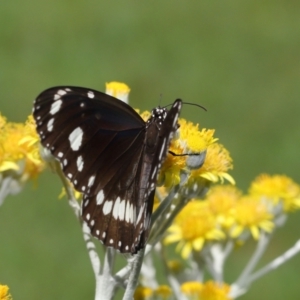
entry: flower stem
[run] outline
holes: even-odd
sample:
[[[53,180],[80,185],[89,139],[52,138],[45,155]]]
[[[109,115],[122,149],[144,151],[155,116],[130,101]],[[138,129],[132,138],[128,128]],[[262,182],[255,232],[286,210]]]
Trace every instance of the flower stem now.
[[[234,284],[232,284],[231,295],[234,299],[238,295],[244,294],[248,289],[251,283],[249,279],[252,277],[251,274],[254,269],[267,248],[268,245],[270,241],[271,236],[268,234],[262,232],[256,248],[253,254],[245,268],[242,272],[241,274]]]
[[[289,249],[281,255],[275,259],[270,263],[256,272],[251,275],[248,280],[251,283],[269,272],[276,269],[277,268],[286,262],[300,252],[300,240],[298,240],[294,245],[294,246]]]
[[[144,249],[142,249],[133,257],[132,266],[127,285],[123,298],[123,300],[132,300],[138,281],[138,279],[142,265],[145,251],[145,247]]]
[[[115,251],[112,247],[107,247],[106,250],[104,259],[103,263],[103,267],[100,273],[96,274],[96,291],[95,300],[110,300],[113,298],[115,289],[117,284],[112,275],[114,266],[115,256]]]

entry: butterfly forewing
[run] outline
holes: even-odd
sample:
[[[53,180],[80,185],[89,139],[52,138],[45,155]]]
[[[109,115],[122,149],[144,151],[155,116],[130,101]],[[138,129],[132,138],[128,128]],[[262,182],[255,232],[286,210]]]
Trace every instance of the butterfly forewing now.
[[[167,152],[172,135],[178,126],[177,121],[181,106],[181,100],[175,101],[170,111],[161,108],[153,109],[151,118],[145,123],[131,107],[119,100],[100,92],[85,88],[71,87],[55,87],[42,92],[37,98],[34,104],[33,113],[42,144],[58,159],[65,175],[74,185],[77,190],[83,193],[82,212],[83,219],[91,229],[92,235],[99,239],[107,246],[113,247],[123,253],[135,253],[145,245],[150,226],[157,175]]]

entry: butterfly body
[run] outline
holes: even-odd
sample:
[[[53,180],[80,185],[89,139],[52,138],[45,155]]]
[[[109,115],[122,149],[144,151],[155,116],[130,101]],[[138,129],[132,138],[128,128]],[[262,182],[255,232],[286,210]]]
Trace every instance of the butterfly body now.
[[[41,93],[35,101],[33,113],[42,145],[49,150],[60,163],[65,176],[73,183],[75,189],[83,193],[82,210],[82,217],[91,230],[91,234],[107,246],[113,247],[123,253],[135,253],[145,246],[151,224],[151,216],[158,172],[166,156],[171,138],[178,127],[177,121],[182,104],[180,100],[176,100],[170,110],[163,108],[156,108],[152,110],[152,114],[147,123],[127,104],[106,94],[94,90],[78,87],[65,86],[51,88]]]

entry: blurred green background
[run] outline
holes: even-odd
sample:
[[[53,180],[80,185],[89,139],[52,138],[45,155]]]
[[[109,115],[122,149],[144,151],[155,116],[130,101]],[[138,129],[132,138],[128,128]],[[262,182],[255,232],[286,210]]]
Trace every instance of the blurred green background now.
[[[300,54],[300,2],[295,0],[243,1],[238,0],[220,1],[87,1],[70,0],[58,1],[17,0],[0,2],[0,110],[10,121],[24,122],[31,110],[33,100],[42,90],[55,85],[80,85],[104,91],[104,83],[113,80],[123,81],[131,87],[130,101],[132,106],[145,110],[157,106],[162,95],[162,104],[168,104],[179,98],[206,106],[208,112],[185,105],[181,116],[198,123],[203,127],[216,129],[216,135],[230,152],[234,161],[233,175],[239,187],[246,191],[251,181],[261,172],[285,174],[300,182],[299,168]],[[28,183],[22,193],[8,198],[0,209],[0,282],[8,284],[15,299],[94,299],[94,278],[79,226],[66,201],[57,199],[60,189],[59,179],[48,170],[39,179],[37,184]],[[278,270],[264,277],[253,285],[249,292],[239,299],[299,299],[300,257],[296,257]],[[263,262],[268,262],[292,245],[299,236],[299,214],[292,214],[284,228],[278,230]],[[233,282],[251,254],[252,246],[238,250],[226,266],[227,283]]]

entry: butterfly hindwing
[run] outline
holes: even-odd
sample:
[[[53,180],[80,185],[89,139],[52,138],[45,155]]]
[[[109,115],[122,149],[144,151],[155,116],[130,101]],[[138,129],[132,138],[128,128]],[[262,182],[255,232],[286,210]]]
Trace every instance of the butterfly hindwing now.
[[[178,123],[177,122],[182,104],[181,100],[177,99],[174,103],[171,108],[167,113],[165,109],[158,108],[153,110],[157,112],[162,117],[152,115],[152,119],[149,119],[145,141],[145,150],[143,160],[143,164],[144,164],[141,178],[139,203],[140,208],[137,220],[133,249],[133,253],[137,252],[139,249],[143,248],[147,240],[151,223],[151,218],[153,207],[154,198],[157,179],[161,166],[167,154],[169,147],[169,145],[174,133],[178,128]]]

